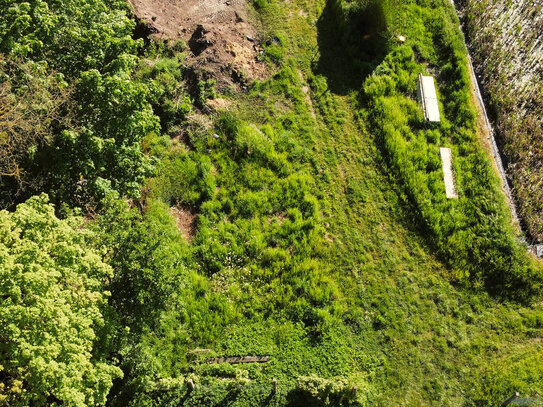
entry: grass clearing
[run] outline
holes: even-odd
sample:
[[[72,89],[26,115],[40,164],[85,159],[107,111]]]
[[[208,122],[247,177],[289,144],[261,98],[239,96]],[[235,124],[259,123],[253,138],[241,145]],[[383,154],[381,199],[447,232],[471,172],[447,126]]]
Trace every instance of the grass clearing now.
[[[361,61],[351,57],[366,46],[342,47],[342,42],[351,40],[336,35],[337,4],[306,0],[260,0],[254,5],[264,27],[264,35],[275,38],[264,52],[276,74],[268,81],[256,83],[247,93],[218,95],[229,100],[229,111],[214,113],[212,128],[197,126],[188,113],[183,123],[188,147],[169,150],[168,143],[150,142],[162,156],[163,168],[150,183],[149,201],[156,203],[146,217],[150,223],[173,202],[190,206],[198,215],[198,226],[191,246],[181,244],[179,260],[188,273],[157,319],[143,331],[125,357],[126,379],[111,396],[111,404],[124,405],[365,405],[495,405],[515,391],[535,396],[542,387],[543,371],[540,366],[543,314],[540,305],[524,306],[486,293],[483,279],[470,279],[458,272],[475,265],[469,257],[460,265],[451,254],[445,254],[433,216],[425,211],[426,200],[444,193],[432,154],[440,139],[468,152],[486,175],[501,217],[503,200],[489,171],[489,163],[478,150],[473,120],[461,137],[451,130],[455,123],[443,123],[444,129],[416,133],[408,153],[427,152],[423,167],[416,166],[416,156],[407,156],[415,178],[425,172],[429,196],[412,187],[411,175],[402,173],[401,155],[395,156],[386,140],[384,117],[409,134],[410,126],[421,127],[417,104],[401,92],[412,92],[418,71],[440,67],[445,58],[434,45],[440,36],[457,35],[452,28],[442,31],[431,15],[437,14],[450,27],[457,27],[448,1],[408,1],[400,10],[415,23],[401,28],[409,40],[404,50],[387,42],[385,49],[370,49]],[[467,83],[462,82],[459,89],[441,87],[444,113],[452,121],[465,102],[471,115]],[[202,363],[211,356],[268,355],[272,360],[265,364],[234,365]],[[468,196],[469,161],[459,167],[461,192]],[[505,231],[506,245],[514,238],[501,219],[496,224]],[[271,378],[278,378],[278,392],[272,393]],[[446,68],[462,70],[462,50],[458,48],[459,66]],[[197,385],[192,393],[185,382],[189,377]],[[459,247],[458,258],[463,261],[466,249]],[[382,111],[372,108],[380,102]]]

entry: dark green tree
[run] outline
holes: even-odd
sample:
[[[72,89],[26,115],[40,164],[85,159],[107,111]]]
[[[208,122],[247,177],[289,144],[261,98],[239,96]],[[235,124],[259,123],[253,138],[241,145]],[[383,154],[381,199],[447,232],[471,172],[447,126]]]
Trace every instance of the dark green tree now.
[[[111,190],[133,197],[138,196],[143,179],[151,174],[152,164],[142,151],[142,140],[149,134],[159,132],[159,122],[148,102],[152,96],[147,82],[135,79],[133,75],[137,62],[137,51],[142,42],[132,39],[134,21],[127,16],[127,4],[123,1],[85,0],[38,0],[29,2],[0,0],[0,54],[4,55],[7,75],[0,76],[0,86],[9,81],[9,94],[6,99],[24,95],[28,83],[44,81],[52,72],[60,78],[59,83],[70,90],[70,100],[58,114],[62,119],[55,122],[40,139],[39,148],[29,151],[25,143],[13,152],[18,156],[24,156],[27,179],[35,180],[21,196],[26,197],[45,190],[54,202],[66,202],[78,206],[94,205]],[[17,184],[5,179],[21,175],[8,172],[0,180],[6,185]],[[52,104],[56,89],[51,89],[51,101],[43,100],[42,105]],[[28,68],[24,71],[13,68],[22,64]],[[12,194],[21,185],[15,185],[9,188]]]

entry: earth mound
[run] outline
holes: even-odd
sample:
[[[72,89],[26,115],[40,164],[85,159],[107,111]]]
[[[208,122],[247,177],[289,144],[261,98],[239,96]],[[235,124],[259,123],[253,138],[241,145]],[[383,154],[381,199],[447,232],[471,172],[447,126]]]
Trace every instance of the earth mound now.
[[[255,79],[263,79],[266,75],[266,67],[258,58],[263,50],[256,35],[257,31],[247,18],[248,14],[246,0],[130,0],[134,14],[146,27],[149,34],[157,39],[174,40],[181,38],[186,42],[190,49],[187,61],[194,69],[199,79],[216,79],[218,91],[236,84],[243,86]]]

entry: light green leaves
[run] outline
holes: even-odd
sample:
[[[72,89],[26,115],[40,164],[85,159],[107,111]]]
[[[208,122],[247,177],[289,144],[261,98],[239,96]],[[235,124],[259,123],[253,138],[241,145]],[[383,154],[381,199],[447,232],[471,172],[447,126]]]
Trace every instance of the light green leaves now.
[[[74,217],[59,221],[46,195],[42,194],[18,206],[14,213],[0,212],[0,359],[2,383],[0,383],[0,403],[12,406],[55,404],[59,403],[72,406],[84,406],[104,403],[113,379],[122,375],[120,370],[93,356],[95,329],[104,324],[101,309],[106,303],[106,293],[101,290],[104,281],[111,276],[112,270],[88,244],[93,234],[81,228],[83,219]]]

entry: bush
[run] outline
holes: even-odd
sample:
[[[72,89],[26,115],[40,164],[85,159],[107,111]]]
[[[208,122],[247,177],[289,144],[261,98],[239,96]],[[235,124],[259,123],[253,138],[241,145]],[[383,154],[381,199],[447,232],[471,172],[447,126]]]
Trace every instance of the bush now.
[[[303,376],[298,378],[297,392],[301,393],[299,402],[303,401],[302,405],[309,405],[313,407],[324,406],[357,406],[362,407],[371,405],[374,397],[374,390],[368,383],[363,380],[349,382],[346,378],[338,377],[326,379],[315,376]]]

